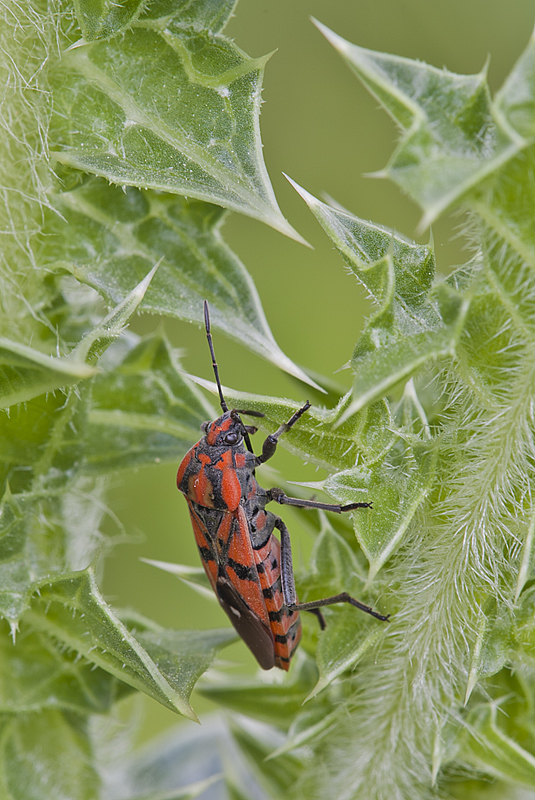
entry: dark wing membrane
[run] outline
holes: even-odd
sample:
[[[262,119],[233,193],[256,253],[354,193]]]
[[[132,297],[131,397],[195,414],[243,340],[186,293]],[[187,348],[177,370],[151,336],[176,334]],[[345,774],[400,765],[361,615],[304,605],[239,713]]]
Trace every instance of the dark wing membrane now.
[[[242,507],[233,512],[225,512],[206,508],[188,500],[195,537],[204,567],[221,605],[236,630],[256,658],[263,669],[271,669],[275,664],[275,643],[271,632],[268,613],[251,545],[248,523]]]
[[[228,578],[222,576],[217,578],[216,587],[216,592],[220,603],[237,632],[249,648],[263,669],[268,670],[275,666],[275,654],[273,637],[269,628],[248,606]]]

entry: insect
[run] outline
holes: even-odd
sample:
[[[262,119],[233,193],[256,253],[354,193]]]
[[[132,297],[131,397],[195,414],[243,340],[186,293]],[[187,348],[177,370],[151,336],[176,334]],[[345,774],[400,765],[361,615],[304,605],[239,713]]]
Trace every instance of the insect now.
[[[299,603],[295,588],[289,532],[282,519],[265,508],[270,501],[298,507],[320,509],[341,513],[372,506],[367,502],[340,505],[290,498],[279,488],[265,489],[256,481],[255,470],[275,454],[279,438],[293,427],[310,406],[308,402],[274,433],[266,437],[260,455],[255,455],[249,438],[257,429],[242,422],[241,415],[263,417],[259,412],[234,409],[229,410],[223,394],[213,347],[208,304],[204,301],[204,316],[206,333],[223,414],[215,421],[202,423],[203,438],[188,451],[178,469],[176,486],[186,496],[196,541],[205,571],[222,608],[263,669],[279,668],[287,671],[301,636],[300,611],[308,611],[317,615],[321,628],[326,626],[320,608],[345,601],[384,622],[389,619],[344,592],[324,599]],[[274,534],[275,528],[280,533],[280,541]]]

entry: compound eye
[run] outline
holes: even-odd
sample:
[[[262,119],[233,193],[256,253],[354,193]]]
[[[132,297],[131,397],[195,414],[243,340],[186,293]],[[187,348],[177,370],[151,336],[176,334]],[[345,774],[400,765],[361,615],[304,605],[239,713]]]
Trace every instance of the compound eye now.
[[[202,422],[200,427],[201,431],[206,432],[211,423],[209,422],[211,421],[206,421]]]
[[[230,445],[234,445],[235,444],[239,441],[240,437],[237,432],[230,432],[226,435],[224,440],[226,444]]]

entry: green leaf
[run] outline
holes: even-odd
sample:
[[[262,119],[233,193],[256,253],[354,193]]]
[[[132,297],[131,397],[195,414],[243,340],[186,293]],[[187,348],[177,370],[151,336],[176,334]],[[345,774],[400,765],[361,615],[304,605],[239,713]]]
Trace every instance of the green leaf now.
[[[195,720],[196,716],[189,703],[189,696],[197,679],[210,665],[218,648],[237,638],[233,631],[191,632],[166,630],[138,616],[124,617],[136,630],[135,635],[117,618],[101,597],[91,569],[58,578],[40,586],[38,597],[25,617],[36,629],[56,638],[120,680],[144,692],[169,708]]]
[[[492,775],[512,783],[535,788],[535,757],[516,742],[501,731],[497,723],[497,718],[499,707],[495,702],[478,706],[470,715],[468,721],[473,731],[463,748],[462,755],[465,760]]]
[[[95,669],[95,665],[46,635],[33,630],[23,623],[16,637],[12,637],[7,624],[3,622],[0,629],[0,714],[24,714],[52,708],[84,715],[91,713],[101,714],[110,710],[113,704],[124,692],[125,685],[103,670]]]
[[[163,628],[152,621],[132,612],[122,612],[121,621],[128,626],[137,640],[143,647],[169,684],[183,699],[185,704],[200,677],[212,664],[220,649],[236,641],[239,637],[233,629],[228,628],[209,630],[175,630]]]
[[[359,281],[364,285],[380,308],[370,320],[354,351],[351,363],[356,375],[352,402],[340,417],[342,422],[369,403],[377,400],[399,383],[408,379],[421,367],[441,355],[453,355],[470,302],[461,297],[452,285],[442,283],[432,290],[435,267],[434,254],[430,248],[408,241],[388,229],[364,221],[350,214],[321,202],[294,184]]]
[[[502,87],[495,97],[495,108],[506,120],[509,125],[521,136],[527,139],[533,140],[535,133],[535,39],[532,35],[527,47],[513,68]]]
[[[500,671],[510,656],[513,642],[511,630],[511,615],[504,610],[498,608],[495,600],[488,603],[488,608],[481,612],[478,626],[476,639],[472,649],[470,669],[465,697],[465,706],[468,701],[474,688],[480,679],[494,675]]]
[[[146,4],[146,0],[97,0],[74,0],[78,20],[85,40],[90,41],[101,39],[110,38],[118,33],[137,18]]]
[[[209,301],[212,326],[303,381],[315,386],[314,382],[279,349],[267,323],[256,289],[244,266],[223,240],[220,231],[224,216],[222,209],[203,202],[186,200],[177,196],[109,186],[102,179],[85,179],[82,184],[55,196],[55,202],[62,215],[50,214],[47,219],[47,236],[42,239],[41,259],[48,267],[71,272],[77,279],[95,288],[110,305],[123,302],[135,283],[141,280],[157,262],[160,266],[143,301],[142,311],[191,321],[204,326],[203,300]]]
[[[97,772],[91,764],[91,751],[84,726],[80,719],[75,717],[68,719],[58,710],[49,709],[38,713],[31,713],[15,715],[2,715],[0,726],[0,796],[14,800],[29,800],[54,797],[60,800],[95,800],[99,793],[100,779]]]
[[[31,347],[0,337],[0,408],[7,408],[18,403],[23,403],[39,395],[64,387],[75,384],[96,374],[96,370],[82,361],[66,357],[53,357]]]
[[[201,30],[207,30],[214,35],[223,29],[228,21],[232,16],[238,0],[197,0],[193,3],[188,0],[157,0],[147,4],[142,19],[155,20],[165,17],[173,17],[184,29]]]
[[[200,437],[200,425],[203,420],[217,416],[196,388],[180,371],[177,355],[163,336],[156,334],[145,337],[125,355],[123,359],[110,372],[103,372],[93,381],[90,407],[84,441],[84,470],[92,474],[112,472],[116,470],[169,461],[176,462],[178,452],[185,451]]]
[[[400,546],[412,520],[433,484],[437,459],[437,447],[432,443],[423,443],[416,441],[404,441],[400,437],[385,460],[368,467],[358,467],[331,475],[324,483],[325,490],[343,504],[361,501],[373,501],[373,509],[363,512],[355,512],[353,519],[358,540],[370,563],[368,581],[371,582],[382,566]]]
[[[204,598],[217,602],[217,598],[203,567],[196,567],[142,558],[140,560],[148,564],[174,575],[185,584],[189,586]]]
[[[319,676],[317,683],[307,697],[306,702],[313,698],[347,670],[352,669],[373,645],[387,633],[384,624],[370,618],[355,608],[340,604],[325,609],[327,626],[320,634],[316,654]],[[310,566],[299,592],[300,598],[307,601],[331,596],[344,591],[367,604],[374,605],[373,596],[363,596],[365,573],[355,554],[347,542],[335,532],[324,514],[322,529],[314,545]]]
[[[154,740],[144,741],[141,746],[134,742],[136,714],[134,709],[127,721],[100,716],[91,718],[91,731],[96,760],[105,779],[102,794],[103,798],[116,798],[119,786],[121,800],[185,800],[199,796],[205,798],[222,796],[216,787],[210,788],[222,779],[222,756],[231,737],[221,718],[207,717],[202,726],[176,725],[169,727]],[[238,755],[233,747],[233,756]]]
[[[270,761],[277,758],[282,755],[312,742],[316,743],[336,728],[336,712],[330,714],[326,712],[325,707],[318,703],[312,708],[307,708],[296,716],[289,730],[285,742],[268,756],[266,761]]]
[[[319,512],[321,523],[320,532],[315,541],[306,576],[306,582],[301,592],[309,600],[320,598],[346,591],[350,593],[361,591],[366,577],[365,572],[355,553],[344,539],[333,528],[330,520],[325,512]]]
[[[523,661],[535,663],[535,588],[531,586],[523,592],[516,607],[514,619],[508,630],[501,634],[504,636],[508,634],[512,637],[512,642],[514,646],[511,651],[511,655],[516,654]]]
[[[280,734],[274,729],[244,718],[233,718],[230,724],[232,736],[262,785],[266,787],[269,796],[275,798],[285,797],[294,785],[303,768],[303,762],[297,755],[283,754],[277,759],[276,766],[272,763],[267,761],[267,757],[280,743]]]
[[[321,636],[318,646],[317,655],[317,660],[320,676],[315,686],[305,700],[310,701],[345,672],[355,667],[359,662],[384,636],[384,632],[380,628],[373,629],[366,635],[362,635],[363,629],[362,624],[356,617],[356,609],[345,607],[336,615],[335,620],[330,620],[328,626]]]
[[[73,358],[82,360],[90,364],[95,364],[109,347],[120,335],[143,299],[158,266],[157,264],[148,273],[104,319],[79,342],[72,354]]]
[[[419,227],[424,230],[447,208],[464,197],[466,193],[514,156],[526,145],[525,141],[492,106],[485,70],[478,75],[464,76],[441,70],[421,62],[364,49],[348,42],[321,24],[315,23],[366,87],[379,101],[403,130],[403,136],[386,170],[381,174],[391,178],[412,198],[417,201],[425,212]]]
[[[148,274],[94,330],[87,334],[68,356],[62,357],[48,356],[30,347],[0,338],[0,408],[5,408],[14,404],[24,402],[47,392],[74,384],[95,375],[97,371],[92,367],[107,348],[120,334],[141,301],[156,269],[155,266]]]
[[[345,395],[334,410],[312,406],[288,432],[279,440],[285,448],[299,456],[329,470],[346,468],[353,465],[361,452],[371,461],[381,458],[392,444],[393,436],[387,427],[391,422],[388,406],[383,400],[379,401],[340,424],[340,420],[351,401],[350,395]],[[267,434],[272,433],[288,420],[299,407],[297,402],[283,398],[271,397],[236,391],[225,386],[223,390],[227,402],[235,407],[258,411],[264,414],[264,418],[254,422]],[[194,382],[210,391],[217,396],[217,384],[197,377],[190,376]]]
[[[104,542],[99,526],[105,508],[95,502],[88,489],[97,489],[80,480],[71,483],[71,493],[65,493],[66,479],[61,470],[52,465],[49,474],[35,478],[36,492],[22,492],[16,495],[6,489],[0,505],[0,614],[16,627],[17,622],[27,607],[36,584],[51,574],[84,568],[102,551]],[[70,458],[76,456],[76,447],[73,453],[69,454],[63,465],[67,471]],[[21,471],[24,476],[31,471],[22,467]]]
[[[208,23],[224,19],[232,9],[227,2],[218,7],[206,2],[192,15],[186,4],[154,3],[145,16],[114,40],[80,43],[65,52],[53,77],[55,114],[51,135],[55,143],[55,155],[59,162],[106,178],[112,183],[168,191],[221,205],[258,219],[299,241],[303,241],[280,213],[263,161],[258,121],[263,71],[267,58],[251,59],[229,40],[203,29],[203,10]],[[118,25],[104,13],[92,23],[91,36],[98,35],[98,27]],[[128,14],[129,7],[116,8],[117,16]]]
[[[293,660],[290,674],[283,683],[267,679],[260,680],[213,682],[204,681],[197,687],[197,691],[204,696],[233,711],[287,730],[296,713],[300,711],[303,701],[314,684],[317,677],[317,670],[311,659],[300,654]]]

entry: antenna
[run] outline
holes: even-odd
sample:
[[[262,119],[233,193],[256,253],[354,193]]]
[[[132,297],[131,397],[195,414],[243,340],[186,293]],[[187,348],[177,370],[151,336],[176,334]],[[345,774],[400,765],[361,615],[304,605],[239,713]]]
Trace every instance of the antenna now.
[[[209,312],[208,302],[204,299],[204,315],[206,334],[212,359],[212,365],[218,389],[221,407],[223,412],[228,412],[228,407],[224,398],[219,376],[217,363],[216,363],[212,337],[211,332]]]

